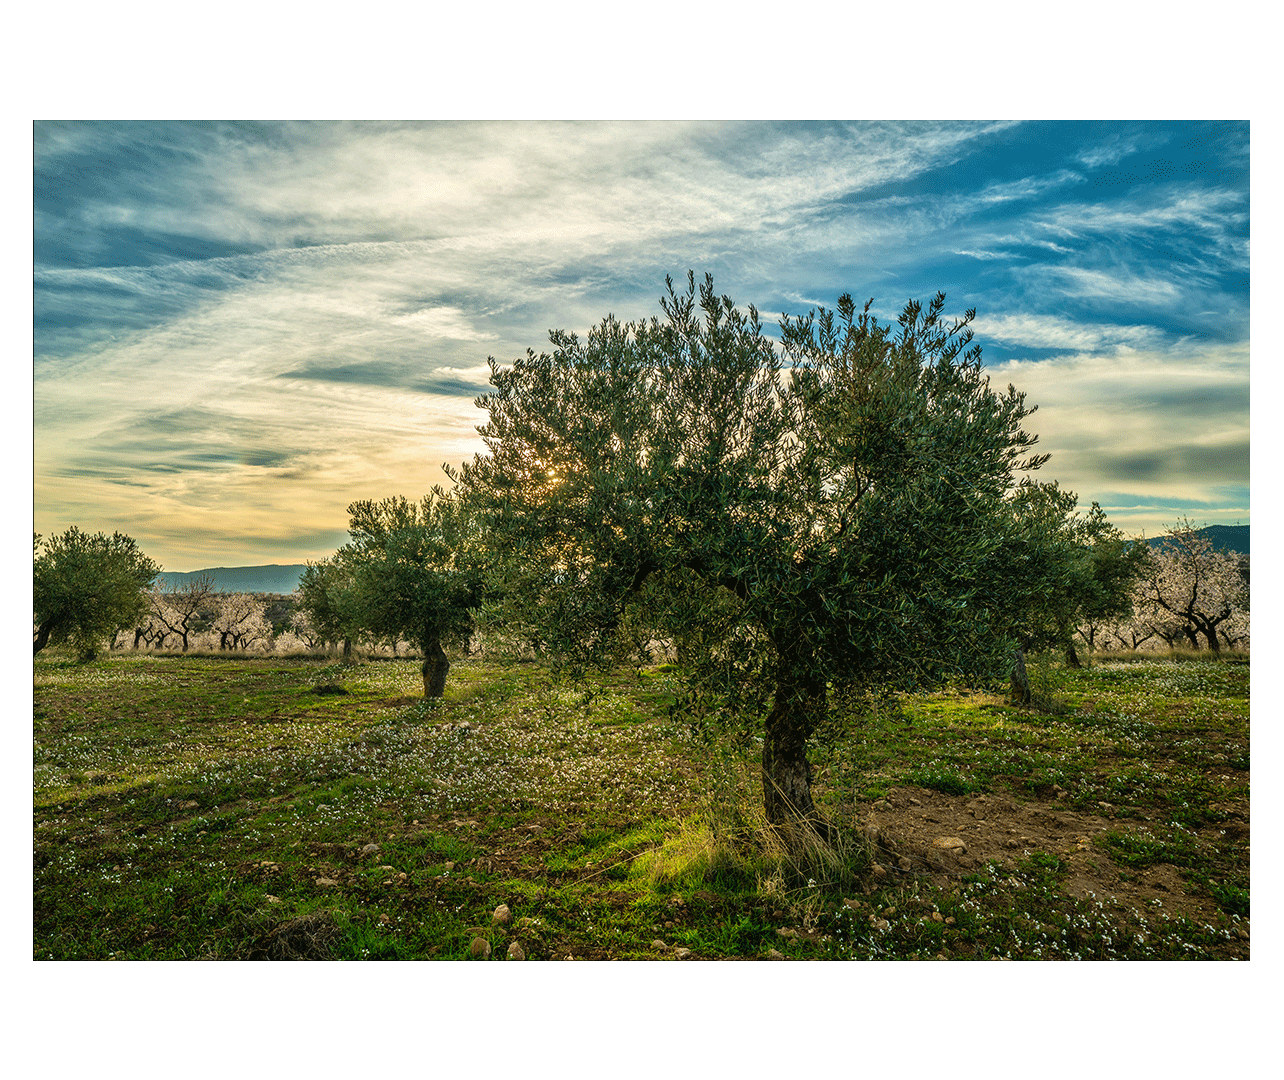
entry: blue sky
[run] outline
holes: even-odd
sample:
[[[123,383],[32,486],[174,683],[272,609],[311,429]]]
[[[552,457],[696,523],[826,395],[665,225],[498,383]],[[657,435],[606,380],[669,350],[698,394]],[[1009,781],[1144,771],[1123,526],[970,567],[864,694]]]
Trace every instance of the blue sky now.
[[[1014,383],[1040,409],[1030,423],[1052,458],[1042,473],[1104,508],[1127,533],[1154,535],[1185,517],[1198,523],[1249,523],[1249,125],[1245,122],[888,123],[36,123],[34,144],[35,530],[123,530],[170,571],[323,558],[345,541],[349,502],[398,494],[417,497],[445,479],[440,467],[481,451],[474,397],[485,389],[487,356],[503,361],[546,344],[550,327],[583,331],[609,312],[625,320],[656,315],[665,275],[712,272],[718,289],[769,317],[832,305],[844,291],[891,320],[907,300],[946,291],[951,313],[976,308],[976,333],[995,383]]]

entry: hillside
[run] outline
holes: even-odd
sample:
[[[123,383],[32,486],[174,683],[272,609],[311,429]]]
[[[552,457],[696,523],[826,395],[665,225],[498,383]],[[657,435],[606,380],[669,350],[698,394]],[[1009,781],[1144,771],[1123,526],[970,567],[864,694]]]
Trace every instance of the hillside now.
[[[162,572],[157,582],[165,589],[181,588],[190,580],[201,575],[211,576],[217,591],[267,593],[287,595],[295,591],[306,564],[271,565],[239,567],[220,567],[190,572]],[[1199,534],[1208,535],[1216,549],[1247,555],[1250,551],[1250,525],[1231,526],[1214,525],[1198,530]],[[1163,535],[1146,539],[1153,546],[1164,541]]]
[[[1246,525],[1229,526],[1221,525],[1213,525],[1196,530],[1197,534],[1209,537],[1215,549],[1246,555],[1250,554],[1250,526]],[[1153,546],[1164,542],[1165,536],[1151,537],[1146,541]]]
[[[156,583],[166,590],[180,589],[194,578],[205,575],[213,579],[215,589],[219,591],[284,594],[292,593],[298,586],[300,577],[307,564],[293,564],[283,565],[274,564],[259,566],[237,567],[220,567],[190,572],[162,572]]]

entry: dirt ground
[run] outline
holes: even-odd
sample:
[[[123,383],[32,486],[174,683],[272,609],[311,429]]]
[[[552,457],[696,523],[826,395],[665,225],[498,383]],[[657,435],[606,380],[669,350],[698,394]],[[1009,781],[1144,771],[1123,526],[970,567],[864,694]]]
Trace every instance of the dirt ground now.
[[[1093,841],[1100,833],[1136,829],[1145,821],[1113,819],[1105,808],[1099,816],[1051,808],[1051,803],[1020,803],[1001,795],[952,796],[917,787],[896,787],[870,808],[865,835],[877,843],[881,855],[878,867],[890,878],[906,872],[925,874],[943,886],[992,860],[1010,868],[1036,850],[1062,858],[1070,865],[1063,884],[1068,896],[1110,898],[1151,914],[1158,909],[1210,923],[1222,921],[1216,905],[1208,898],[1188,893],[1179,869],[1164,863],[1134,870],[1118,868]],[[1247,813],[1233,815],[1225,830],[1228,834],[1247,838]]]

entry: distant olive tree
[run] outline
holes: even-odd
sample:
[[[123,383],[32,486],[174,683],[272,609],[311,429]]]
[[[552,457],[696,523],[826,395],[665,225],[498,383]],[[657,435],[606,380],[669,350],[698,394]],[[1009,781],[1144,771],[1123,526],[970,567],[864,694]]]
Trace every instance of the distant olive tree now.
[[[1071,667],[1081,666],[1074,642],[1085,626],[1120,619],[1132,611],[1132,589],[1143,572],[1147,555],[1144,545],[1130,541],[1112,524],[1095,501],[1085,515],[1078,512],[1076,494],[1061,489],[1056,482],[1040,483],[1027,479],[1017,486],[1010,499],[1013,514],[1027,534],[1021,550],[1016,550],[1010,569],[1020,581],[1018,588],[1032,599],[1018,614],[1013,628],[1017,644],[1009,690],[1015,704],[1028,704],[1033,700],[1025,669],[1025,653],[1035,649],[1058,649]]]
[[[357,611],[351,604],[353,579],[348,550],[343,549],[330,558],[308,563],[300,578],[294,625],[296,632],[311,644],[332,644],[340,647],[345,659],[352,657],[353,644],[359,633]]]
[[[439,697],[443,693],[450,664],[444,645],[468,646],[474,627],[473,617],[481,600],[482,577],[468,515],[464,505],[438,487],[417,504],[400,497],[353,503],[349,508],[351,541],[328,560],[307,566],[301,582],[302,603],[317,625],[348,640],[358,632],[395,648],[399,639],[412,643],[423,655],[422,673],[425,697]]]
[[[144,555],[133,539],[116,531],[110,538],[102,532],[89,536],[73,526],[61,535],[44,540],[38,533],[34,538],[34,654],[48,645],[71,642],[84,660],[92,660],[104,643],[113,641],[117,632],[133,626],[147,609],[147,592],[161,567]]]

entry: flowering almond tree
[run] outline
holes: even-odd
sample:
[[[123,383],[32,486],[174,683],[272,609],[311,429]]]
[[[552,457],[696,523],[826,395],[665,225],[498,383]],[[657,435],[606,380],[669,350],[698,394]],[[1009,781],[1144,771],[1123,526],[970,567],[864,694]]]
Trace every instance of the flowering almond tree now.
[[[1201,637],[1211,651],[1220,651],[1218,628],[1227,624],[1238,613],[1248,611],[1248,589],[1236,555],[1215,549],[1210,539],[1185,522],[1168,530],[1165,539],[1154,548],[1149,570],[1139,584],[1136,602],[1144,609],[1150,609],[1156,626],[1165,621],[1172,622],[1193,648],[1198,648]]]
[[[267,618],[264,603],[249,593],[229,593],[219,597],[218,613],[211,626],[211,633],[218,636],[218,649],[223,650],[248,649],[250,645],[259,642],[271,643],[272,625]]]
[[[172,636],[180,640],[183,653],[190,650],[194,636],[207,625],[214,612],[217,596],[212,577],[206,573],[185,582],[181,587],[171,590],[153,589],[150,595],[150,620],[153,625],[153,634],[161,642]]]
[[[690,274],[684,294],[669,282],[661,319],[623,324],[608,316],[582,340],[561,330],[550,334],[552,353],[528,353],[503,369],[491,358],[493,392],[479,400],[489,419],[479,430],[489,450],[463,467],[458,480],[508,574],[507,610],[540,629],[543,645],[586,659],[608,655],[630,605],[643,596],[697,622],[725,628],[702,643],[715,658],[746,657],[735,676],[764,690],[762,769],[765,809],[772,824],[830,834],[811,797],[807,741],[827,712],[831,688],[869,681],[924,687],[953,676],[984,680],[1007,675],[1019,624],[1063,575],[1052,552],[1069,550],[1046,525],[1057,514],[1019,515],[1013,499],[1020,474],[1044,463],[1022,423],[1032,411],[1012,386],[1002,393],[989,386],[968,322],[943,320],[944,296],[906,306],[894,330],[842,297],[836,309],[782,321],[781,352],[766,334],[753,307],[746,314]]]

